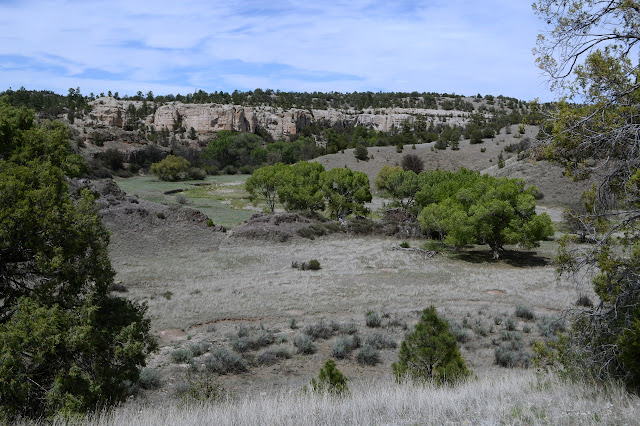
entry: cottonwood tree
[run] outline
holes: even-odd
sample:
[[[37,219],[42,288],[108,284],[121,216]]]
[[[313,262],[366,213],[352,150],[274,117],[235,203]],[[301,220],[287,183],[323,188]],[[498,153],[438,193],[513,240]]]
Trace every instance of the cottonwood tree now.
[[[361,215],[365,215],[369,212],[364,205],[366,202],[370,202],[372,198],[369,185],[369,180],[366,174],[362,172],[354,171],[346,167],[344,168],[335,168],[323,173],[320,179],[322,189],[331,217],[335,219],[342,218],[352,213]]]
[[[525,188],[524,181],[517,179],[498,178],[464,170],[455,173],[439,171],[432,171],[424,174],[422,188],[416,195],[418,205],[423,206],[418,218],[422,231],[427,234],[437,234],[444,242],[459,247],[469,244],[487,244],[491,248],[494,259],[498,259],[505,245],[518,245],[528,248],[537,246],[542,239],[553,235],[550,217],[545,213],[538,215],[535,211],[535,187]]]
[[[579,284],[592,285],[601,302],[594,307],[577,313],[567,341],[566,353],[574,353],[572,359],[580,366],[600,378],[616,377],[623,380],[630,389],[640,389],[640,267],[640,170],[640,72],[638,54],[640,35],[640,2],[629,0],[591,0],[579,2],[544,0],[534,4],[534,10],[551,29],[539,36],[536,49],[538,65],[548,74],[553,89],[565,96],[549,119],[551,132],[546,139],[548,156],[564,165],[568,175],[578,179],[595,175],[599,180],[595,207],[582,215],[586,223],[609,217],[614,218],[607,227],[597,230],[594,245],[589,249],[574,250],[569,239],[564,239],[558,258],[562,271],[571,273]]]
[[[269,208],[272,214],[275,209],[275,204],[278,199],[278,192],[289,170],[288,166],[281,163],[278,163],[271,166],[267,166],[257,169],[246,181],[245,187],[252,198],[259,196],[263,198]]]
[[[301,211],[305,210],[314,211],[323,211],[325,207],[323,194],[320,182],[320,177],[325,171],[324,167],[320,164],[315,162],[300,161],[300,162],[282,169],[283,177],[279,185],[278,194],[280,200],[288,211]]]
[[[74,200],[69,196],[68,177],[79,175],[84,166],[82,159],[69,152],[70,130],[59,123],[36,124],[32,112],[11,107],[0,101],[0,423],[19,417],[45,418],[60,413],[70,414],[87,411],[123,401],[126,397],[128,383],[136,383],[147,355],[156,347],[145,312],[145,307],[111,294],[109,288],[114,276],[107,250],[109,235],[100,220],[92,195],[85,189]]]

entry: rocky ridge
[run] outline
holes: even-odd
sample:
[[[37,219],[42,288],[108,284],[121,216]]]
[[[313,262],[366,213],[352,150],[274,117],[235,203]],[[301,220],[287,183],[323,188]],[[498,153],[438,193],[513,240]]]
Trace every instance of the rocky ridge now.
[[[394,128],[399,128],[407,118],[411,124],[417,115],[436,117],[447,116],[450,124],[463,124],[468,114],[455,111],[424,109],[383,108],[375,110],[371,109],[363,111],[330,109],[326,110],[283,109],[266,106],[253,107],[249,106],[212,104],[184,104],[180,102],[172,102],[160,105],[143,120],[145,125],[158,131],[165,129],[172,130],[178,125],[186,129],[194,129],[199,138],[211,136],[220,131],[249,132],[253,133],[263,129],[276,139],[287,139],[296,135],[299,131],[315,122],[321,122],[338,129],[348,126],[361,125],[380,131],[388,132]],[[90,115],[82,121],[82,125],[91,128],[116,128],[125,129],[129,123],[127,111],[132,104],[136,109],[142,107],[142,101],[118,100],[108,97],[101,97],[92,102]]]

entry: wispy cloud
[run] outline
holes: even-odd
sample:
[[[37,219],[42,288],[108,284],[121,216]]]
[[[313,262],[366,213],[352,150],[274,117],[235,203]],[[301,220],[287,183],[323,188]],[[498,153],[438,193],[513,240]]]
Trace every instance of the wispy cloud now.
[[[219,2],[215,1],[78,1],[52,2],[37,0],[5,1],[0,5],[0,89],[21,86],[65,92],[68,87],[81,87],[85,94],[119,90],[121,94],[152,90],[157,94],[178,88],[182,93],[198,89],[207,91],[264,88],[285,90],[384,91],[424,91],[503,94],[528,99],[535,97],[551,98],[539,79],[531,53],[539,25],[529,6],[505,0],[490,0],[480,3],[468,0],[446,1],[381,1],[367,0],[316,2],[293,0]]]

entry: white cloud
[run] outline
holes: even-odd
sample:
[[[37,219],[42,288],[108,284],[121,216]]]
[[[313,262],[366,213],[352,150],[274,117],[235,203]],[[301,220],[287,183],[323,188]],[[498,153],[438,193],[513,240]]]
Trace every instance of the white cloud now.
[[[531,53],[539,25],[529,6],[504,0],[494,0],[480,3],[467,0],[418,2],[336,1],[311,3],[291,0],[222,2],[218,1],[68,1],[62,4],[35,0],[0,7],[0,16],[5,25],[0,26],[0,55],[29,57],[21,74],[0,66],[0,89],[21,86],[66,91],[63,85],[82,88],[84,92],[114,90],[130,93],[148,88],[159,94],[170,88],[217,90],[252,89],[257,87],[287,90],[382,91],[425,91],[503,94],[528,99],[538,96],[551,98],[538,76]],[[278,76],[277,69],[294,70]],[[99,78],[91,78],[100,69]]]

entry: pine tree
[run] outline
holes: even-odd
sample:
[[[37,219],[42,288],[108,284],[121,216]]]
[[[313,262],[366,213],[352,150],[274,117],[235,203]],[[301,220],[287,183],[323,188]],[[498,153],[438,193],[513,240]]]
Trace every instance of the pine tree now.
[[[420,321],[416,325],[414,331],[408,335],[401,345],[398,357],[398,362],[391,364],[394,374],[398,380],[408,377],[419,380],[430,380],[439,383],[452,383],[467,376],[472,373],[467,368],[457,346],[456,339],[449,329],[448,323],[437,316],[435,307],[431,306],[423,311]]]
[[[325,363],[319,374],[318,380],[312,378],[311,385],[312,389],[317,392],[328,392],[337,395],[341,395],[349,392],[347,383],[347,379],[340,371],[333,360],[327,360]]]

